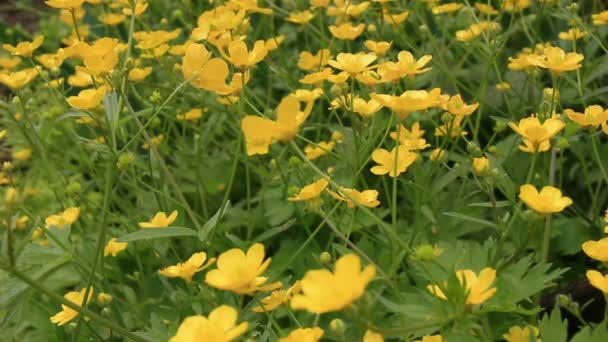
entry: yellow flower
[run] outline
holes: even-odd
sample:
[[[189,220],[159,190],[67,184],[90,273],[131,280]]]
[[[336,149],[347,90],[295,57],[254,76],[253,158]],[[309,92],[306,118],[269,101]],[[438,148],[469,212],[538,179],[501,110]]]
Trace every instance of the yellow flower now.
[[[32,149],[30,148],[22,148],[24,149],[14,150],[12,153],[12,158],[15,160],[21,161],[25,161],[30,159],[32,155]]]
[[[151,137],[149,141],[145,142],[142,146],[142,148],[147,149],[149,149],[151,145],[152,146],[158,146],[163,142],[165,137],[164,134],[159,134],[159,135],[152,137]]]
[[[504,91],[512,89],[512,85],[507,82],[503,82],[496,84],[495,88],[498,90]]]
[[[368,49],[379,57],[383,57],[388,51],[390,48],[392,44],[392,42],[381,41],[379,42],[374,41],[370,40],[368,40],[364,42],[364,44]]]
[[[225,61],[219,58],[211,58],[211,54],[202,44],[191,44],[187,47],[183,59],[182,68],[183,76],[195,86],[202,89],[215,92],[219,94],[224,95],[231,93],[232,89],[225,83],[229,73],[228,65]]]
[[[349,306],[363,295],[367,286],[374,278],[376,273],[376,268],[372,265],[368,265],[362,271],[360,259],[356,254],[349,254],[342,257],[336,261],[335,271],[333,273],[325,269],[312,270],[307,272],[301,281],[303,294],[295,295],[291,302],[292,309],[304,309],[310,312],[318,314],[335,311],[339,311]]]
[[[301,293],[301,285],[298,280],[294,285],[287,290],[276,290],[271,293],[270,296],[264,298],[260,300],[261,306],[254,307],[253,310],[255,312],[266,312],[271,311],[282,305],[289,303],[294,295]]]
[[[298,24],[305,24],[307,23],[314,18],[314,14],[310,11],[308,10],[304,10],[306,11],[298,12],[292,12],[286,19],[287,21]]]
[[[371,97],[392,110],[403,120],[407,118],[409,114],[416,111],[420,111],[435,107],[439,107],[441,104],[441,88],[433,88],[430,92],[425,90],[408,90],[398,96],[371,93]]]
[[[14,46],[7,44],[3,44],[3,48],[7,51],[11,52],[14,55],[26,57],[31,57],[33,53],[37,48],[41,46],[44,40],[44,36],[38,36],[31,42],[21,42]]]
[[[7,57],[3,56],[1,57],[0,58],[0,67],[4,68],[7,72],[17,67],[21,62],[21,58],[17,57]]]
[[[210,266],[215,262],[215,258],[211,258],[206,264],[207,254],[203,252],[199,252],[193,254],[187,261],[183,263],[179,263],[176,265],[165,268],[159,271],[159,273],[167,277],[178,277],[183,279],[187,282],[191,282],[194,275],[199,272]]]
[[[543,68],[548,69],[552,72],[558,75],[562,72],[576,70],[580,68],[581,66],[580,62],[584,59],[584,55],[573,52],[567,53],[559,47],[548,46],[543,49],[542,54],[533,54],[528,57],[528,61],[533,65]]]
[[[540,120],[536,116],[532,116],[520,120],[518,124],[512,122],[508,125],[517,133],[523,137],[524,144],[519,147],[522,151],[533,153],[538,152],[545,152],[551,147],[550,140],[553,136],[557,135],[565,126],[564,122],[558,118],[550,118],[546,120],[541,124]]]
[[[568,40],[572,41],[581,39],[587,36],[587,32],[579,29],[580,28],[572,28],[567,31],[559,33],[558,38],[564,40]]]
[[[409,151],[417,150],[421,150],[426,148],[430,146],[423,137],[425,132],[425,131],[420,128],[420,124],[421,123],[417,122],[412,125],[411,131],[401,124],[400,124],[398,132],[391,132],[390,135],[391,138],[397,141],[398,140],[401,145],[406,145]]]
[[[383,108],[383,104],[378,101],[374,99],[370,99],[368,102],[361,98],[357,97],[353,101],[353,112],[357,113],[366,118],[371,117],[377,112]],[[345,107],[349,107],[347,103]]]
[[[527,184],[520,186],[520,192],[519,197],[528,207],[541,214],[546,214],[559,213],[574,202],[568,197],[562,196],[561,190],[552,186],[546,186],[542,188],[540,192],[532,185]]]
[[[375,66],[368,66],[372,63],[378,58],[375,54],[371,53],[364,54],[364,53],[353,54],[349,53],[339,53],[336,58],[336,60],[328,60],[329,65],[337,69],[342,70],[348,72],[350,76],[354,76],[365,71],[375,68]]]
[[[267,56],[268,52],[265,41],[261,40],[256,41],[251,51],[249,51],[247,45],[242,40],[234,40],[228,46],[228,54],[226,54],[222,48],[220,51],[225,58],[236,68],[250,68],[259,63]]]
[[[109,89],[105,86],[102,86],[96,89],[88,89],[80,91],[77,96],[73,96],[66,98],[69,105],[75,108],[83,110],[87,110],[96,108],[102,101],[105,97]]]
[[[400,51],[397,57],[398,61],[396,62],[387,62],[378,66],[378,73],[383,81],[388,82],[398,80],[403,77],[408,76],[413,79],[417,75],[425,73],[431,70],[431,67],[425,68],[423,67],[432,60],[432,55],[425,55],[416,60],[412,53],[408,51]]]
[[[608,275],[605,275],[597,271],[593,270],[589,270],[585,273],[587,278],[591,284],[593,286],[601,291],[605,294],[608,294]]]
[[[468,106],[462,99],[460,94],[450,97],[449,101],[445,105],[445,110],[456,116],[465,116],[470,115],[479,107],[479,103],[475,103]]]
[[[518,326],[514,326],[509,329],[508,333],[504,334],[503,337],[507,342],[527,342],[531,341],[533,336],[535,337],[534,341],[541,341],[539,337],[539,329],[533,326],[527,325],[522,328]]]
[[[459,270],[455,272],[460,284],[465,290],[467,295],[466,302],[467,305],[476,305],[481,304],[489,299],[496,293],[497,289],[492,286],[496,278],[496,270],[488,267],[481,270],[478,276],[474,271],[469,269]],[[429,291],[438,297],[446,300],[447,298],[439,286],[435,285],[429,285],[428,287]]]
[[[134,68],[128,72],[128,80],[133,81],[139,81],[143,80],[147,77],[152,73],[153,69],[152,67],[147,67],[143,68]]]
[[[32,81],[38,76],[38,70],[35,68],[29,68],[18,71],[9,73],[0,73],[0,83],[4,83],[10,88],[14,90],[19,90]]]
[[[483,176],[487,174],[490,169],[490,161],[488,158],[484,157],[479,157],[481,158],[474,158],[473,161],[473,168],[477,176]]]
[[[83,57],[84,67],[80,66],[76,67],[76,69],[87,73],[94,76],[103,76],[113,71],[117,64],[119,57],[118,52],[123,48],[119,43],[118,39],[114,38],[104,37],[95,41],[93,45],[82,42],[78,44],[77,52]]]
[[[363,342],[384,342],[384,337],[380,334],[372,330],[367,329],[365,333],[363,338]]]
[[[400,13],[391,13],[385,10],[384,9],[382,13],[383,19],[387,24],[396,25],[403,23],[409,16],[410,12],[408,11],[404,11]],[[369,28],[371,32],[372,27],[374,27],[372,23]]]
[[[108,256],[110,255],[114,257],[116,257],[119,253],[123,251],[128,247],[128,243],[126,242],[117,242],[117,238],[113,238],[109,240],[104,249],[104,256]]]
[[[178,37],[181,33],[181,29],[175,29],[177,30],[169,31],[160,30],[156,31],[144,31],[134,32],[133,37],[138,41],[137,48],[144,50],[150,50],[166,44],[168,42]]]
[[[248,322],[243,322],[237,325],[238,311],[230,306],[222,305],[213,310],[207,317],[200,315],[187,317],[180,325],[175,336],[171,337],[170,342],[196,342],[200,341],[213,342],[226,342],[234,340],[247,331],[248,326]]]
[[[303,70],[312,70],[320,67],[326,65],[329,60],[333,57],[329,49],[321,49],[314,55],[308,51],[304,51],[300,53],[298,63],[298,67]]]
[[[176,117],[179,120],[184,120],[193,122],[197,122],[202,116],[204,110],[196,108],[198,109],[193,109],[184,114],[177,114]]]
[[[232,291],[242,295],[251,295],[258,291],[266,291],[278,288],[282,285],[280,282],[264,285],[268,278],[261,276],[270,264],[271,258],[264,260],[265,253],[263,244],[257,243],[248,248],[247,254],[242,250],[238,248],[231,249],[221,254],[217,260],[217,268],[207,273],[205,281],[208,285],[219,289]]]
[[[59,228],[67,228],[65,227],[71,225],[79,218],[80,212],[80,207],[71,207],[62,212],[46,217],[45,222],[48,229],[52,226],[56,226]]]
[[[521,11],[531,6],[532,0],[503,0],[502,4],[502,8],[507,11],[512,12]]]
[[[178,211],[174,210],[169,216],[164,212],[157,212],[154,216],[150,221],[146,222],[139,222],[139,228],[165,228],[171,225],[176,219],[178,215]]]
[[[315,160],[325,155],[334,149],[336,143],[333,141],[325,142],[327,141],[322,141],[314,145],[307,145],[304,149],[304,151],[308,160]]]
[[[605,264],[608,264],[608,237],[597,241],[590,240],[582,244],[582,248],[585,254],[587,254],[591,258],[599,261]]]
[[[584,113],[576,112],[570,109],[565,109],[564,112],[571,120],[575,122],[579,125],[583,127],[588,127],[597,128],[608,121],[608,109],[604,110],[602,106],[596,105],[592,105],[585,108]]]
[[[413,341],[414,342],[445,342],[445,341],[442,335],[427,335],[429,336],[424,336],[422,339]]]
[[[290,197],[287,199],[290,201],[306,201],[315,199],[320,197],[321,193],[326,189],[329,184],[328,180],[323,178],[311,184],[304,186],[296,196]]]
[[[107,293],[102,292],[97,295],[97,301],[99,305],[103,306],[107,306],[112,303],[113,299],[112,295]]]
[[[475,3],[475,7],[479,10],[480,13],[487,15],[498,15],[499,13],[499,11],[497,10],[491,5],[483,3]]]
[[[500,31],[501,27],[499,23],[488,21],[483,21],[470,25],[467,29],[456,31],[456,39],[464,42],[468,42],[478,37],[486,32],[493,31]]]
[[[606,10],[592,15],[593,24],[597,26],[608,26],[608,10]]]
[[[243,118],[241,122],[241,127],[246,139],[247,149],[247,154],[251,156],[255,154],[268,154],[270,144],[279,141],[286,142],[291,140],[298,134],[300,127],[305,121],[312,110],[313,102],[308,102],[304,111],[300,111],[300,102],[293,96],[289,95],[282,100],[276,109],[277,115],[277,120],[275,121],[262,117],[252,115],[248,115]]]
[[[315,342],[319,341],[324,334],[324,330],[318,327],[312,328],[300,328],[293,330],[287,337],[279,339],[279,342]]]
[[[50,318],[51,322],[60,326],[61,326],[69,322],[78,316],[79,312],[67,306],[62,304],[62,311],[56,314]],[[88,297],[85,302],[85,297],[86,288],[84,288],[79,291],[72,291],[67,293],[64,298],[77,305],[81,306],[85,303],[91,300],[93,293],[93,289],[91,288],[88,294]]]
[[[406,171],[418,158],[418,154],[408,150],[407,146],[403,145],[393,148],[390,152],[384,149],[377,149],[372,152],[372,159],[380,165],[372,166],[371,172],[376,175],[385,175],[387,174],[391,177],[395,177]]]
[[[329,194],[333,197],[338,200],[347,202],[347,206],[350,208],[354,208],[360,205],[371,208],[376,207],[380,205],[380,201],[376,200],[379,194],[377,190],[365,190],[360,192],[354,189],[342,187],[338,188],[338,193],[328,190]]]
[[[73,9],[80,8],[83,4],[85,0],[48,0],[44,2],[48,5],[48,6],[60,9],[72,10]]]
[[[342,40],[354,40],[362,34],[365,29],[365,24],[360,24],[354,27],[350,22],[346,22],[337,26],[335,25],[330,25],[329,28],[330,31],[335,38]]]
[[[432,13],[438,15],[436,14],[451,13],[459,10],[465,5],[461,3],[451,2],[452,3],[448,3],[436,6],[432,8]]]
[[[120,24],[126,20],[126,16],[122,14],[116,13],[102,13],[98,18],[101,22],[107,25],[111,26],[115,26]]]
[[[65,57],[62,50],[61,50],[56,53],[52,54],[44,54],[40,55],[36,58],[42,65],[48,69],[55,70],[59,68],[63,63]]]

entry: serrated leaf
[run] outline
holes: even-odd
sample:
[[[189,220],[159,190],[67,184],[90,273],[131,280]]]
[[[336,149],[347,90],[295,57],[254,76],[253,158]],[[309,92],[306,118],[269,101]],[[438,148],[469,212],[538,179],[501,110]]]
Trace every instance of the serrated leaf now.
[[[586,327],[580,331],[572,338],[570,342],[603,342],[608,341],[608,331],[604,324],[600,324],[594,328],[596,329],[591,329],[590,327]]]
[[[118,239],[118,242],[129,242],[141,240],[154,239],[177,237],[193,236],[197,236],[197,232],[193,229],[182,227],[169,227],[165,228],[148,228],[124,235]]]
[[[545,314],[539,324],[540,334],[544,341],[559,342],[566,342],[568,334],[568,327],[567,320],[562,320],[560,309],[556,306],[550,314],[551,315]]]

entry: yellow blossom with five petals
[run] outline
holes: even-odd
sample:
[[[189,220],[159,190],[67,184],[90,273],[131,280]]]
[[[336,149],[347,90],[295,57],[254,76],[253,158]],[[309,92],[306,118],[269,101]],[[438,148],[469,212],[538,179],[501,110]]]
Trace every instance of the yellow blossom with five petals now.
[[[568,197],[562,196],[561,190],[552,186],[546,186],[541,189],[540,192],[531,184],[525,184],[520,187],[519,197],[528,207],[541,214],[546,214],[559,213],[574,202]]]

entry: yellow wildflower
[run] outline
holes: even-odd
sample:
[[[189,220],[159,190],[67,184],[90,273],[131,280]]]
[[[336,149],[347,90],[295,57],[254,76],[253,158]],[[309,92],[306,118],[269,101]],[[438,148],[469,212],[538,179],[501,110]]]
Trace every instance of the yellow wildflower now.
[[[503,0],[502,4],[502,8],[505,10],[510,12],[514,12],[521,11],[531,6],[532,0]]]
[[[126,20],[126,16],[122,14],[116,13],[102,13],[98,18],[101,22],[105,24],[110,26],[114,26],[118,25],[122,23]]]
[[[205,281],[208,285],[219,289],[232,291],[242,295],[251,295],[258,291],[266,291],[278,288],[282,285],[280,282],[264,285],[268,278],[261,276],[270,264],[271,258],[264,260],[265,253],[263,244],[257,243],[249,248],[246,254],[240,248],[233,248],[221,254],[217,260],[217,268],[208,272]]]
[[[465,5],[461,3],[451,2],[452,3],[448,3],[436,6],[432,8],[432,13],[436,15],[439,14],[450,13],[455,12],[461,9],[461,8]]]
[[[286,19],[287,21],[298,24],[305,24],[307,23],[314,18],[314,14],[310,11],[308,10],[304,10],[306,11],[296,12],[292,12]]]
[[[364,53],[353,54],[349,53],[339,53],[336,58],[336,60],[329,60],[328,64],[334,68],[348,72],[350,76],[354,76],[365,71],[375,68],[375,66],[368,66],[372,63],[378,58],[375,54],[371,53],[364,54]]]
[[[466,302],[467,305],[476,305],[481,304],[489,299],[496,293],[497,289],[492,286],[496,278],[496,270],[488,267],[481,270],[479,274],[477,274],[473,271],[469,269],[460,270],[456,271],[456,276],[458,279],[460,284],[465,290],[467,295]],[[435,285],[429,285],[428,287],[429,291],[438,297],[446,300],[447,298],[439,286]]]
[[[396,25],[403,23],[409,16],[410,12],[409,11],[405,11],[398,13],[391,13],[384,9],[382,13],[383,19],[387,24]],[[371,32],[372,27],[374,27],[372,23],[369,27],[369,28]]]
[[[71,225],[79,218],[80,212],[80,207],[71,207],[62,212],[46,217],[45,222],[48,229],[52,226],[56,226],[59,228],[64,228],[67,226]]]
[[[374,278],[376,273],[376,268],[372,265],[368,265],[362,271],[360,259],[356,254],[349,254],[342,257],[336,261],[335,271],[333,273],[326,269],[312,270],[307,272],[301,281],[303,293],[293,297],[291,303],[292,309],[304,309],[310,312],[318,314],[335,311],[339,311],[349,306],[363,295],[367,286]]]
[[[531,153],[548,151],[551,146],[550,140],[553,136],[557,135],[565,126],[564,122],[558,118],[550,118],[546,120],[541,124],[540,120],[536,116],[532,116],[520,120],[518,124],[512,122],[508,125],[517,133],[523,137],[524,144],[519,147],[522,151]]]
[[[270,295],[260,300],[261,305],[253,308],[252,310],[255,312],[266,312],[271,311],[282,305],[288,304],[290,302],[294,295],[301,293],[301,285],[298,280],[294,285],[287,290],[277,290],[273,291]]]
[[[32,154],[32,149],[30,148],[24,148],[22,149],[14,150],[12,153],[12,157],[14,160],[23,161],[28,160],[31,158]]]
[[[363,43],[368,49],[379,57],[383,57],[388,51],[390,48],[392,44],[392,42],[388,42],[384,41],[377,42],[372,40],[367,40]]]
[[[307,160],[315,160],[327,154],[334,149],[336,143],[333,141],[325,142],[327,141],[322,141],[314,145],[310,144],[305,147],[304,150]]]
[[[229,73],[228,65],[225,61],[219,58],[211,58],[211,53],[202,45],[192,43],[187,48],[183,58],[182,71],[185,79],[191,80],[192,85],[202,89],[215,92],[219,94],[224,95],[231,93],[232,89],[225,83]]]
[[[532,185],[528,184],[520,186],[520,192],[519,197],[528,207],[541,214],[548,214],[557,213],[562,211],[569,206],[574,202],[568,197],[562,196],[561,190],[552,186],[546,186],[542,188],[540,192]]]
[[[590,240],[582,244],[582,248],[585,254],[586,254],[591,258],[599,261],[605,264],[608,264],[608,237],[607,237],[597,241]]]
[[[31,57],[33,53],[37,48],[41,46],[44,40],[44,36],[36,36],[32,42],[21,42],[14,46],[7,44],[3,44],[3,48],[7,51],[11,52],[13,55],[27,57]]]
[[[150,221],[146,222],[139,222],[139,228],[165,228],[171,225],[176,219],[178,215],[178,211],[174,210],[168,217],[165,212],[157,212],[154,216]]]
[[[608,109],[604,110],[602,106],[596,105],[592,105],[585,108],[584,113],[575,112],[571,109],[565,109],[564,112],[571,120],[575,122],[582,127],[586,127],[597,128],[608,121]]]
[[[354,40],[362,34],[365,29],[365,24],[360,24],[354,27],[350,22],[346,22],[337,26],[333,25],[329,26],[330,31],[335,38],[343,40]]]
[[[319,341],[324,334],[324,330],[318,327],[312,328],[300,328],[293,330],[287,337],[279,339],[279,342],[315,342]]]
[[[62,311],[56,314],[50,318],[51,322],[60,326],[61,326],[69,322],[78,316],[79,312],[67,306],[62,304]],[[85,300],[85,296],[86,288],[84,288],[79,291],[72,291],[67,293],[64,298],[73,303],[79,306],[81,306],[85,303],[91,300],[93,293],[93,289],[91,288],[88,294],[88,298]]]
[[[128,76],[128,80],[130,81],[134,81],[134,82],[143,80],[147,77],[152,73],[153,69],[152,67],[146,67],[144,68],[134,68],[129,71]]]
[[[363,337],[363,341],[361,342],[384,342],[384,338],[381,334],[369,329],[367,329]]]
[[[372,166],[371,172],[376,175],[385,175],[387,174],[391,177],[395,177],[406,171],[418,158],[418,154],[408,150],[407,146],[401,145],[394,148],[389,152],[384,149],[377,149],[372,152],[372,159],[380,165]]]
[[[206,264],[205,262],[207,258],[207,254],[203,252],[199,252],[193,254],[186,262],[175,265],[159,270],[159,273],[167,277],[178,277],[183,279],[187,282],[191,282],[194,275],[199,272],[210,266],[215,262],[215,258],[211,258]]]
[[[578,28],[572,28],[567,31],[563,32],[560,32],[558,35],[559,39],[572,41],[581,39],[587,36],[587,32],[582,30]]]
[[[93,45],[89,45],[83,42],[79,43],[77,50],[78,52],[83,58],[84,67],[80,66],[76,67],[76,70],[81,70],[93,76],[102,76],[112,72],[118,63],[119,56],[118,53],[122,48],[122,46],[116,38],[103,37],[95,41]]]
[[[467,29],[456,31],[456,39],[464,42],[468,42],[482,35],[483,33],[493,31],[500,31],[501,27],[499,23],[488,21],[481,21],[471,25]]]
[[[444,342],[446,341],[443,337],[442,335],[427,335],[429,336],[424,336],[422,339],[413,341],[414,342]]]
[[[109,240],[104,249],[104,256],[108,256],[111,255],[112,257],[116,257],[119,253],[123,251],[128,247],[128,243],[126,242],[117,242],[117,238],[113,238]]]
[[[48,5],[48,6],[60,9],[72,10],[73,9],[80,8],[83,4],[85,0],[48,0],[44,2]]]
[[[608,10],[606,10],[592,15],[593,24],[597,26],[608,26]]]
[[[83,110],[87,110],[96,108],[102,101],[108,92],[108,88],[106,86],[102,86],[96,89],[88,89],[80,91],[77,96],[71,96],[66,99],[69,105],[75,108]]]
[[[14,90],[18,90],[22,88],[28,84],[35,79],[38,75],[38,70],[35,68],[30,68],[8,73],[0,73],[0,83],[4,83],[10,88]]]
[[[203,112],[203,110],[199,108],[197,108],[189,111],[183,114],[177,114],[176,116],[177,120],[184,120],[193,122],[197,122],[202,116]]]
[[[238,311],[230,306],[223,305],[214,309],[207,317],[200,315],[191,316],[186,318],[180,325],[175,335],[169,339],[169,342],[191,342],[198,341],[221,342],[228,342],[234,340],[247,331],[248,326],[248,322],[243,322],[237,325]]]
[[[347,206],[350,208],[354,208],[360,205],[371,208],[376,207],[380,205],[380,201],[376,200],[379,194],[377,190],[365,190],[360,192],[354,189],[342,187],[340,187],[337,193],[330,190],[327,191],[331,196],[338,200],[347,202]]]
[[[4,68],[6,70],[4,71],[9,71],[17,67],[21,62],[21,58],[17,57],[10,57],[0,56],[0,67]]]
[[[605,294],[608,294],[608,275],[605,275],[597,271],[593,270],[589,270],[585,273],[587,278],[591,284],[593,286],[601,291]]]
[[[298,63],[298,67],[303,70],[312,70],[326,65],[329,60],[333,57],[329,49],[322,49],[318,51],[314,55],[308,51],[304,51],[300,53]]]
[[[367,118],[373,116],[377,112],[383,108],[383,104],[378,101],[374,99],[370,99],[368,102],[358,97],[353,99],[353,111],[359,114],[363,117]]]
[[[398,61],[396,62],[386,62],[378,66],[378,73],[383,81],[388,82],[395,81],[407,76],[413,79],[417,75],[425,73],[431,70],[431,67],[424,68],[425,65],[429,63],[432,59],[432,55],[425,55],[416,60],[412,53],[408,51],[400,51],[397,57]]]
[[[495,9],[492,5],[487,4],[477,2],[479,3],[475,3],[475,6],[480,13],[487,15],[498,15],[499,13],[499,11]]]
[[[574,52],[567,53],[559,47],[548,46],[544,48],[542,54],[533,54],[528,57],[528,61],[533,65],[543,68],[548,69],[555,74],[558,75],[563,72],[576,70],[580,68],[581,66],[580,62],[584,59],[584,55]]]
[[[508,333],[504,334],[503,337],[507,342],[527,342],[531,341],[533,336],[535,341],[540,341],[538,328],[533,326],[527,325],[523,327],[514,326],[509,329]]]
[[[228,45],[228,54],[221,48],[220,51],[225,58],[236,68],[250,68],[259,63],[267,56],[268,52],[265,41],[259,40],[255,42],[253,48],[249,52],[247,45],[242,40],[235,40]]]
[[[297,195],[288,198],[289,201],[307,201],[315,199],[320,197],[321,193],[326,189],[329,184],[329,180],[323,178],[311,184],[304,186]]]
[[[431,108],[441,106],[441,88],[435,88],[430,91],[422,90],[408,90],[398,96],[371,93],[371,97],[392,110],[403,120],[407,118],[412,112],[425,110]]]
[[[453,96],[451,96],[443,108],[455,116],[465,116],[470,115],[479,107],[479,103],[476,103],[468,105],[463,101],[460,94]]]

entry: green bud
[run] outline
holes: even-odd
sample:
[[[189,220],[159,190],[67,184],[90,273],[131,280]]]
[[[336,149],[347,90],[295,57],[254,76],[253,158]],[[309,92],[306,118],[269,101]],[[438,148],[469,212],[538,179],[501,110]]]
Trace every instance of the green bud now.
[[[500,133],[504,131],[505,131],[508,126],[508,125],[506,122],[502,121],[497,121],[495,125],[494,130],[496,133]]]
[[[557,300],[559,306],[563,307],[567,307],[569,306],[571,302],[571,298],[568,296],[563,294],[559,294]]]
[[[82,187],[80,183],[73,181],[69,183],[66,189],[67,194],[71,196],[80,194],[82,190]]]
[[[414,258],[418,260],[425,261],[429,261],[434,259],[441,253],[441,249],[429,244],[424,244],[422,245],[416,246],[414,250]]]
[[[177,9],[172,12],[172,18],[175,19],[179,19],[183,18],[183,11],[181,9]]]
[[[319,256],[320,261],[324,264],[328,264],[332,261],[332,257],[330,253],[326,252],[322,252]]]
[[[288,196],[295,196],[300,192],[300,188],[299,188],[295,186],[290,186],[288,189],[287,194],[288,192]]]
[[[330,327],[332,331],[333,332],[337,335],[339,336],[343,336],[346,330],[346,323],[342,320],[338,318],[339,319],[333,319],[330,323]]]
[[[496,154],[498,151],[497,147],[494,145],[488,147],[488,152],[494,154]]]
[[[117,166],[119,170],[124,170],[130,166],[133,162],[135,158],[134,154],[132,152],[128,152],[120,155],[118,160],[117,162]]]
[[[296,156],[292,156],[289,160],[289,165],[292,167],[297,167],[301,165],[302,163],[301,159],[300,158]]]
[[[482,155],[482,151],[477,143],[471,141],[467,143],[467,150],[471,156],[476,157],[478,157]]]
[[[570,145],[568,139],[561,137],[559,138],[558,138],[556,146],[563,150],[567,148],[571,146]]]
[[[153,103],[159,103],[162,101],[162,97],[161,93],[157,90],[155,90],[149,98],[149,101]]]

